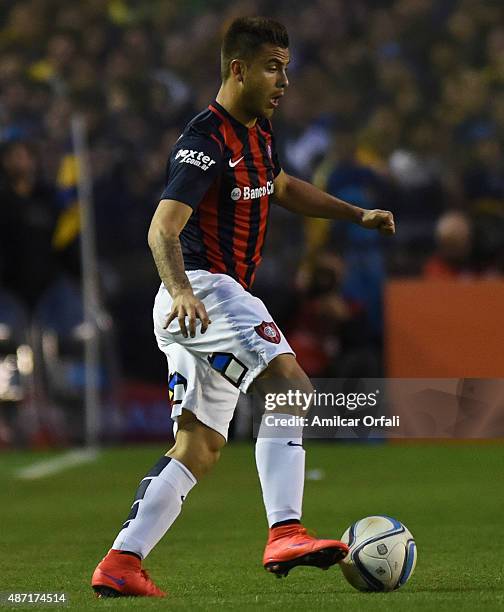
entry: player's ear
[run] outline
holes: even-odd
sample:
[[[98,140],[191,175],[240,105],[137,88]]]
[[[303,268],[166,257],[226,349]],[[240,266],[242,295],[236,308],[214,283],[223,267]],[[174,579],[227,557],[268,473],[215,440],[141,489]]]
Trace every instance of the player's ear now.
[[[233,61],[232,59],[230,66],[231,70],[231,74],[237,81],[242,82],[243,82],[243,72],[245,64],[240,60],[234,59]]]

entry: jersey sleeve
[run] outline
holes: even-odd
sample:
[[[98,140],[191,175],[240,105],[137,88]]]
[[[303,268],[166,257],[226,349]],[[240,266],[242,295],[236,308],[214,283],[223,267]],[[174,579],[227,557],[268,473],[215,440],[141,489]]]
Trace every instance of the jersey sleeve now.
[[[170,199],[179,201],[190,206],[193,210],[197,208],[212,184],[221,172],[222,156],[222,151],[218,142],[209,135],[182,135],[173,148],[167,167],[167,174],[166,185],[160,199]]]

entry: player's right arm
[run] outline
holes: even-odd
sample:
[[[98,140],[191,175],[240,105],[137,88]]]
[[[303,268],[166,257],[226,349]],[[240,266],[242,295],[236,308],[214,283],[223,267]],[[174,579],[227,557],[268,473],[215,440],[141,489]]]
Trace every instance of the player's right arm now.
[[[172,309],[167,315],[165,329],[177,317],[183,337],[189,337],[186,322],[187,316],[190,337],[194,337],[196,332],[196,320],[201,319],[201,332],[205,333],[210,321],[203,302],[195,296],[186,273],[180,240],[180,235],[193,212],[199,205],[210,187],[221,173],[222,149],[217,140],[207,133],[184,133],[175,144],[168,163],[167,182],[149,229],[148,240],[161,280],[173,299]]]
[[[188,278],[185,272],[183,256],[179,236],[192,213],[192,208],[184,203],[168,199],[163,199],[159,203],[152,219],[148,234],[148,241],[161,279],[173,299],[172,308],[164,325],[165,329],[177,317],[183,337],[188,337],[188,333],[185,319],[188,318],[190,337],[195,336],[197,318],[201,319],[201,333],[205,333],[210,321],[204,305],[194,294]]]

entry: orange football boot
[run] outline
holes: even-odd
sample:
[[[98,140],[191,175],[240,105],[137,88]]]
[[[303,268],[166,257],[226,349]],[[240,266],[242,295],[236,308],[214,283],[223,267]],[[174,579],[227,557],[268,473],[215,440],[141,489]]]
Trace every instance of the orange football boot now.
[[[124,554],[117,550],[111,549],[98,565],[93,574],[91,584],[98,598],[130,596],[163,597],[167,594],[160,590],[149,577],[146,571],[142,570],[140,559],[132,555]]]
[[[287,576],[290,570],[295,567],[301,565],[318,567],[325,570],[342,560],[347,554],[349,549],[347,545],[342,542],[335,540],[320,539],[308,534],[306,529],[301,524],[290,524],[269,529],[269,536],[263,558],[263,564],[265,569],[280,578]]]

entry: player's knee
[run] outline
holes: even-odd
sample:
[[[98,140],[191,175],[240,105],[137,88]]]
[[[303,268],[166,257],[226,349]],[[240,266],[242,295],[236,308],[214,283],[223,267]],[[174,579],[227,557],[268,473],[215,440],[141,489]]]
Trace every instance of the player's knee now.
[[[310,380],[293,355],[286,354],[279,356],[272,360],[264,372],[255,380],[255,390],[267,400],[270,404],[275,402],[276,397],[282,397],[282,403],[272,410],[289,414],[300,415],[306,408],[306,397],[311,397],[313,392],[313,387]],[[286,403],[283,398],[290,398]]]
[[[220,451],[226,442],[224,437],[202,424],[192,422],[190,427],[185,426],[178,430],[175,446],[166,454],[180,461],[192,472],[196,479],[199,479],[211,470],[220,457]]]
[[[225,444],[225,439],[215,432],[206,433],[206,435],[200,446],[200,451],[199,455],[200,459],[200,469],[206,474],[216,464],[219,459],[221,454],[221,450]]]
[[[270,378],[284,379],[304,381],[309,380],[306,374],[299,364],[294,356],[290,354],[283,354],[276,357],[269,363],[267,367],[258,377],[259,380]]]
[[[201,456],[199,466],[199,470],[203,475],[209,472],[217,462],[219,460],[221,452],[220,449],[213,449],[207,447],[205,451]]]
[[[168,452],[171,456],[182,463],[186,466],[198,481],[208,473],[217,462],[220,456],[220,449],[212,448],[205,445],[194,445],[179,450],[176,446]]]
[[[293,355],[287,354],[278,356],[269,363],[267,368],[257,377],[256,382],[260,385],[271,387],[289,387],[296,388],[306,392],[310,392],[314,389],[310,380]]]

